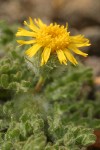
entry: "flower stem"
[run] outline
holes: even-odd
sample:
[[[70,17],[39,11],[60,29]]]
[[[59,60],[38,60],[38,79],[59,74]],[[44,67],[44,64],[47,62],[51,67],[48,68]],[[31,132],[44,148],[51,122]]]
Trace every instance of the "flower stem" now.
[[[41,75],[35,87],[35,91],[38,92],[40,92],[42,87],[44,83],[44,79]]]

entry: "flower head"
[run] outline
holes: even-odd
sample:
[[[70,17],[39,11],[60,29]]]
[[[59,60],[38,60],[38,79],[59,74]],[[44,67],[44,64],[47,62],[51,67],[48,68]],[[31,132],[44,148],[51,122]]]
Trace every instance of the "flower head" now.
[[[24,20],[24,25],[25,25],[32,31],[27,31],[26,29],[20,28],[19,27],[17,34],[16,32],[16,36],[28,36],[32,38],[31,40],[27,41],[21,40],[17,40],[17,41],[20,45],[27,44],[32,44],[32,46],[27,50],[26,51],[26,55],[30,56],[28,57],[33,57],[37,52],[37,51],[41,50],[42,51],[41,58],[41,66],[47,63],[47,62],[50,57],[50,55],[57,55],[58,58],[61,64],[63,64],[61,63],[67,64],[67,60],[68,60],[75,65],[78,64],[72,53],[75,53],[84,56],[85,58],[88,54],[85,53],[79,50],[80,47],[89,46],[90,44],[88,39],[84,38],[84,36],[83,35],[71,36],[70,37],[70,32],[67,31],[67,24],[65,28],[62,24],[61,26],[55,23],[56,24],[52,24],[52,23],[49,25],[44,24],[40,19],[34,19],[34,22],[30,17],[29,20],[29,24],[25,21]]]

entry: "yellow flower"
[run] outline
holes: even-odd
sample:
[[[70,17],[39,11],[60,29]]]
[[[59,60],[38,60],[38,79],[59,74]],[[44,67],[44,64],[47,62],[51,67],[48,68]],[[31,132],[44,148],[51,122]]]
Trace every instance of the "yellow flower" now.
[[[47,62],[50,57],[50,55],[57,55],[58,58],[61,64],[63,64],[61,63],[67,64],[67,60],[68,60],[75,65],[78,64],[78,63],[72,54],[73,53],[75,53],[84,56],[85,58],[88,54],[85,53],[79,50],[79,47],[89,46],[90,44],[88,39],[84,38],[84,36],[83,35],[71,36],[70,37],[70,32],[67,31],[67,24],[65,28],[63,25],[53,24],[52,23],[49,25],[44,24],[40,19],[34,19],[34,23],[33,21],[30,17],[29,19],[29,24],[25,21],[24,20],[24,25],[25,25],[32,31],[27,31],[26,29],[20,28],[19,27],[17,34],[16,32],[16,36],[28,36],[32,38],[31,40],[27,41],[21,40],[17,40],[17,41],[20,45],[27,44],[32,44],[32,46],[26,51],[26,55],[30,56],[28,57],[33,57],[37,52],[37,51],[41,50],[42,51],[41,58],[41,66],[47,63]]]

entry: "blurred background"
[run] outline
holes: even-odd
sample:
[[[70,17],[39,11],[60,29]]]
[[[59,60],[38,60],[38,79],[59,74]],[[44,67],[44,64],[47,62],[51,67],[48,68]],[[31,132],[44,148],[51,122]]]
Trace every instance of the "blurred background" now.
[[[100,0],[0,0],[0,20],[6,20],[9,24],[22,23],[25,19],[26,21],[30,15],[33,18],[38,18],[42,19],[45,23],[56,22],[60,23],[61,24],[65,24],[67,21],[69,25],[69,31],[70,29],[72,35],[79,34],[79,33],[83,34],[88,38],[89,38],[91,42],[91,46],[85,49],[89,55],[90,56],[85,59],[83,58],[85,64],[92,67],[94,72],[94,76],[96,76],[95,80],[96,84],[100,84],[100,36]]]

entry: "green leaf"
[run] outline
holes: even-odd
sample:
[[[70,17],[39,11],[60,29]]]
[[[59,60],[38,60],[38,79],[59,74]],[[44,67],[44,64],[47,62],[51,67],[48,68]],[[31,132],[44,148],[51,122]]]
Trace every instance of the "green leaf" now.
[[[3,88],[7,88],[9,84],[9,78],[7,74],[2,74],[0,79],[1,85]]]

